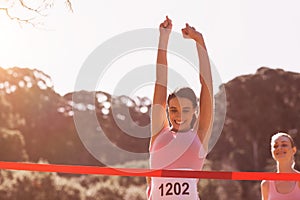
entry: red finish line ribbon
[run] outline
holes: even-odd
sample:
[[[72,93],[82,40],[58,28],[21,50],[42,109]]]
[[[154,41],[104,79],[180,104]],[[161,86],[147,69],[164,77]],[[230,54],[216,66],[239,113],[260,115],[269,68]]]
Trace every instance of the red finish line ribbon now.
[[[175,170],[156,170],[136,168],[116,168],[106,167],[86,166],[66,165],[44,164],[13,162],[0,162],[0,169],[9,170],[23,170],[27,171],[48,172],[66,173],[75,174],[90,174],[103,175],[130,176],[155,177],[197,178],[204,179],[212,179],[235,180],[296,180],[300,181],[300,174],[294,173],[283,173],[261,172],[240,172],[218,171],[197,171]]]

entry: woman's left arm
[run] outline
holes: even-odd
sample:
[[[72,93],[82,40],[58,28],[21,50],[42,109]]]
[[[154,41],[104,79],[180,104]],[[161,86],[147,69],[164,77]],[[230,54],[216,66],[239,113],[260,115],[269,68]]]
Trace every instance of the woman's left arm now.
[[[186,27],[182,31],[184,37],[193,39],[196,43],[197,50],[199,62],[199,77],[201,85],[200,100],[200,111],[199,115],[198,120],[195,127],[200,140],[202,143],[206,152],[208,149],[208,143],[211,136],[213,121],[213,88],[212,79],[211,68],[207,51],[205,43],[202,34],[197,31],[192,27],[187,24],[186,23]]]

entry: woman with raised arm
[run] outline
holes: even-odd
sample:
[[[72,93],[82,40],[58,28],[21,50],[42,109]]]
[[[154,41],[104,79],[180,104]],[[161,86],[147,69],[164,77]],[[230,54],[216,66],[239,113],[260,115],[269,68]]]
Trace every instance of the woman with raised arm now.
[[[199,78],[201,84],[200,103],[200,112],[198,115],[198,99],[193,90],[188,87],[179,88],[167,96],[167,78],[168,74],[167,51],[169,38],[172,28],[172,21],[166,16],[166,20],[159,25],[160,33],[157,57],[156,72],[156,79],[151,116],[151,128],[152,134],[150,142],[150,169],[157,169],[195,170],[202,170],[203,164],[208,151],[208,144],[212,129],[213,115],[213,93],[211,72],[209,60],[202,34],[192,27],[187,24],[182,30],[183,37],[187,39],[191,39],[195,41],[198,54],[200,71]],[[192,178],[170,178],[150,177],[147,179],[148,185],[148,200],[164,199],[197,200],[199,199],[197,188],[198,179]]]
[[[294,169],[295,162],[294,160],[294,156],[297,150],[293,140],[291,136],[285,133],[278,133],[273,135],[271,139],[271,151],[273,159],[276,161],[277,173],[298,173],[300,172]],[[300,181],[264,180],[261,183],[261,192],[262,200],[296,200],[300,199]]]

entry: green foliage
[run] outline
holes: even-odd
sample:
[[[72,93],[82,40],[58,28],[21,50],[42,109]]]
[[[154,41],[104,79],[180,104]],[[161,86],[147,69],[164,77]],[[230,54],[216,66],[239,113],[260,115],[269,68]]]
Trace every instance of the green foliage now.
[[[217,200],[238,199],[243,199],[242,196],[242,191],[243,193],[242,187],[242,183],[235,181],[218,180],[202,179],[204,180],[200,180],[198,188],[198,190],[200,194],[200,198],[202,199]]]
[[[118,181],[120,179],[114,179],[111,177],[106,177],[90,175],[70,178],[62,177],[54,173],[45,173],[22,171],[1,171],[0,176],[1,180],[0,189],[0,199],[21,200],[70,200],[68,199],[77,200],[127,200],[131,199],[140,200],[145,200],[146,198],[145,188],[146,188],[145,184],[140,186],[135,186],[130,184],[127,186],[121,186]]]
[[[36,200],[40,200],[49,198],[50,199],[55,199],[55,188],[53,184],[53,175],[48,173],[38,173],[19,171],[15,172],[7,171],[2,171],[2,177],[4,181],[1,185],[0,190],[0,199],[7,199],[16,200],[20,199],[29,200],[29,199]]]
[[[124,200],[145,200],[146,198],[146,188],[142,187],[131,187],[127,189],[124,196]]]
[[[124,188],[120,187],[117,183],[103,182],[105,183],[99,183],[93,186],[91,189],[87,190],[87,194],[86,200],[109,200],[113,199],[118,200],[122,200],[123,198],[124,192]]]
[[[51,163],[62,164],[97,165],[103,165],[89,153],[78,136],[73,117],[75,110],[87,118],[83,119],[85,135],[94,147],[100,146],[108,152],[100,152],[101,162],[109,159],[114,164],[135,160],[115,167],[133,168],[149,168],[148,160],[137,161],[135,157],[126,157],[121,153],[114,156],[109,156],[109,149],[112,143],[125,151],[144,153],[148,152],[150,115],[149,111],[150,107],[149,100],[145,99],[133,100],[126,96],[114,97],[103,92],[89,92],[83,91],[71,93],[62,97],[53,90],[50,77],[38,70],[23,69],[18,67],[5,70],[0,67],[0,144],[1,148],[0,161],[31,161],[36,162],[42,157]],[[271,135],[278,131],[285,131],[290,133],[295,139],[296,146],[300,146],[299,129],[300,95],[296,92],[300,90],[300,78],[299,74],[264,68],[260,68],[256,74],[239,77],[225,84],[226,94],[226,102],[219,99],[220,95],[216,95],[216,109],[227,108],[225,123],[223,128],[221,116],[216,116],[214,131],[221,129],[222,133],[220,138],[212,136],[212,144],[218,141],[208,156],[204,170],[249,171],[274,171],[274,162],[271,157],[269,144]],[[62,176],[52,173],[44,173],[1,171],[0,199],[22,199],[26,200],[55,199],[80,199],[85,200],[108,199],[145,199],[146,182],[144,177],[98,176]],[[202,199],[218,200],[229,199],[260,199],[260,181],[231,181],[209,180],[202,179],[199,183],[199,192]],[[104,134],[109,139],[109,143],[95,139],[98,134]],[[96,117],[99,123],[96,127],[91,123],[90,116]],[[295,156],[296,168],[300,166],[299,151]],[[146,128],[141,132],[136,132],[135,124]],[[95,95],[91,102],[84,101],[91,95]],[[149,110],[145,113],[140,112],[141,108]],[[90,109],[87,105],[94,105],[94,110]],[[78,98],[76,102],[73,98],[74,93]],[[115,113],[118,117],[112,115],[112,106]],[[111,107],[107,108],[105,103],[110,103]],[[138,137],[128,136],[129,132]],[[97,95],[102,97],[97,100]]]

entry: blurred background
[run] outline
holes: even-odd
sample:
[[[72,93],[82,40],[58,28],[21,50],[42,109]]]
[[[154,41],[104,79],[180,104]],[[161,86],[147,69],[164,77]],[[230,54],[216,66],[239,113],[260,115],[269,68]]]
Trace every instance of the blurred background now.
[[[216,110],[213,147],[206,160],[204,170],[231,171],[274,171],[275,164],[270,154],[270,136],[279,131],[283,131],[292,135],[297,146],[300,146],[299,132],[300,128],[300,69],[297,54],[300,50],[299,29],[295,22],[300,16],[296,9],[298,2],[256,1],[213,1],[209,3],[202,1],[187,1],[174,5],[171,1],[142,3],[137,1],[130,2],[68,1],[30,1],[0,0],[0,159],[2,161],[31,162],[57,164],[105,166],[107,162],[116,167],[148,168],[147,152],[148,152],[151,97],[151,87],[141,93],[118,95],[113,95],[110,89],[102,85],[90,91],[83,88],[75,91],[74,86],[81,66],[90,53],[101,43],[122,32],[140,28],[156,28],[167,13],[173,20],[174,30],[178,31],[187,21],[199,28],[204,33],[210,56],[222,80],[221,90],[215,94],[215,106]],[[146,199],[146,182],[144,177],[101,176],[0,170],[0,199],[23,199],[27,200],[56,199],[81,199],[85,200],[106,199]],[[200,199],[220,200],[233,199],[260,199],[260,181],[237,181],[199,180]],[[73,118],[77,114],[84,117],[80,123],[85,124],[85,140],[94,141],[90,144],[102,149],[96,157],[89,150],[79,134]],[[109,155],[111,144],[128,152],[146,153],[146,156],[139,157],[120,154]],[[155,64],[155,53],[146,56],[145,64]],[[117,74],[110,81],[115,82],[122,78]],[[299,151],[296,155],[296,168],[299,168]],[[96,118],[98,123],[95,127],[90,117]],[[99,140],[98,135],[103,135],[109,140]],[[142,131],[136,132],[136,126],[143,127]],[[178,65],[170,60],[170,65]],[[127,135],[128,131],[137,135]],[[144,59],[140,56],[138,62]],[[134,59],[128,63],[135,63]],[[217,132],[221,131],[220,138]]]

